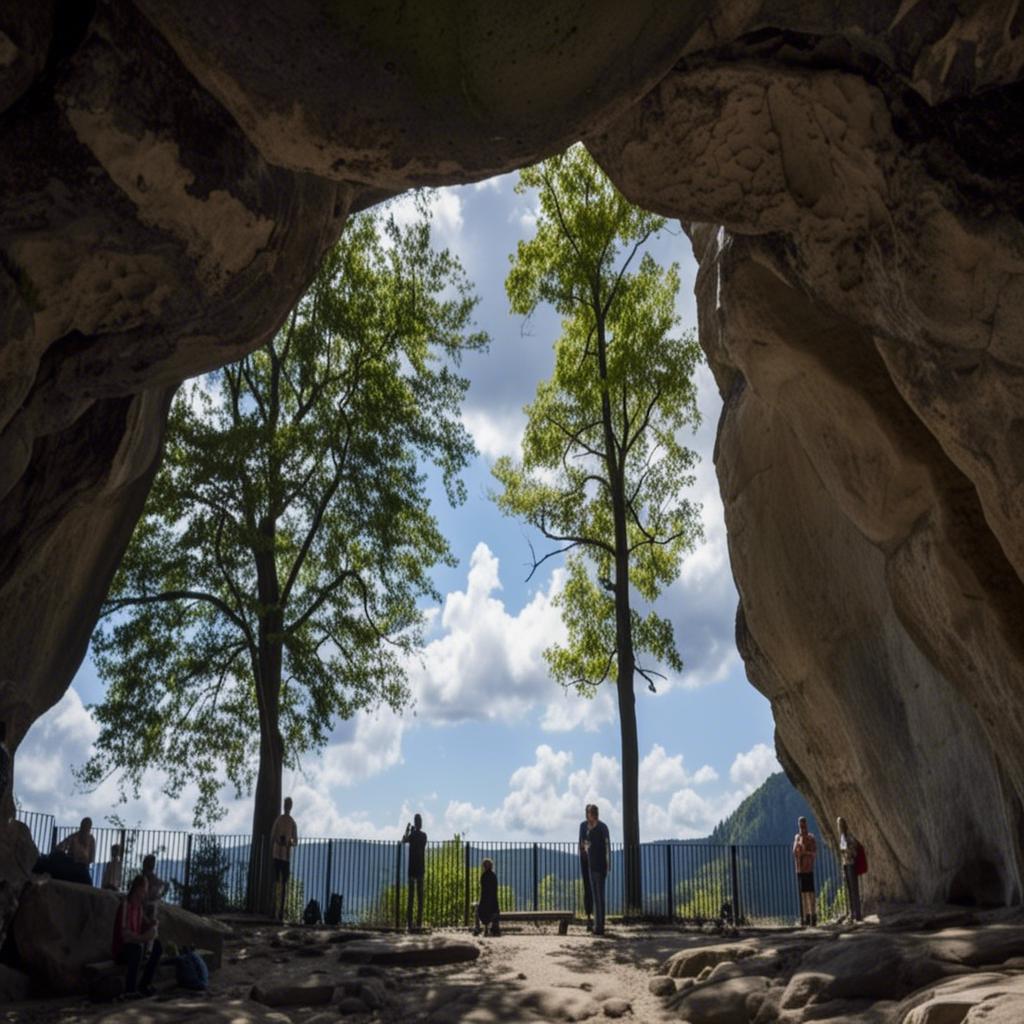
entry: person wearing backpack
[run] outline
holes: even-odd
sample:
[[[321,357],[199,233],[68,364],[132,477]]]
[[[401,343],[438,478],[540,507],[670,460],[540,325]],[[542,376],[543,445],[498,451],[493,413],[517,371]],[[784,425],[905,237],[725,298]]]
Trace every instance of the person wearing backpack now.
[[[837,818],[837,831],[839,835],[839,846],[848,896],[850,911],[853,921],[863,921],[859,881],[860,875],[866,873],[867,868],[865,848],[849,831],[845,818],[841,816]]]

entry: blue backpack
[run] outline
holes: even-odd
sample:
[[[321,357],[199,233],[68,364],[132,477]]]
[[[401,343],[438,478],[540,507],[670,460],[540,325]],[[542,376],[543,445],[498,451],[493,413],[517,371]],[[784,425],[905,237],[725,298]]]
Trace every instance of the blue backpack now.
[[[201,991],[207,988],[209,977],[208,969],[204,960],[195,950],[183,949],[175,961],[176,975],[177,984],[183,988],[194,991]]]

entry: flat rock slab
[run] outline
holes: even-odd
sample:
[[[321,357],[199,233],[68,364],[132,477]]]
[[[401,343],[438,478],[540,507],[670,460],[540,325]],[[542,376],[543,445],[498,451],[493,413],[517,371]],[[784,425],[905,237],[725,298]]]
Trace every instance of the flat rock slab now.
[[[251,989],[250,998],[254,1001],[270,1007],[313,1006],[325,1005],[331,1001],[334,993],[334,984],[304,983],[288,985],[256,985]]]
[[[387,966],[434,966],[473,961],[479,957],[480,949],[475,943],[432,936],[428,937],[408,936],[410,937],[386,938],[351,942],[344,945],[339,953],[339,960],[343,962]]]

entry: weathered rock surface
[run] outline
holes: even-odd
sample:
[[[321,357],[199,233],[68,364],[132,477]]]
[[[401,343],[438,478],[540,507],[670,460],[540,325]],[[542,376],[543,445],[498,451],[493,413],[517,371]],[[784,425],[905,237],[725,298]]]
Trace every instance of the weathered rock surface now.
[[[995,901],[1020,899],[1024,800],[1024,243],[1019,215],[1024,204],[1024,35],[1019,4],[915,0],[826,4],[811,2],[588,4],[585,18],[536,0],[508,9],[487,2],[367,6],[209,2],[196,6],[143,0],[136,4],[81,5],[57,18],[52,4],[17,4],[0,15],[0,612],[0,713],[14,748],[35,719],[61,696],[83,655],[99,607],[155,472],[169,397],[180,380],[259,346],[280,323],[351,210],[411,184],[472,180],[540,157],[582,135],[627,194],[692,226],[701,263],[700,332],[726,402],[716,456],[741,604],[738,633],[751,680],[773,701],[780,758],[826,822],[842,811],[872,848],[868,898]]]
[[[250,998],[266,1006],[277,1007],[317,1006],[329,1003],[334,995],[334,985],[321,983],[315,980],[311,980],[305,983],[286,985],[262,984],[254,986],[250,994]],[[360,1004],[365,1011],[365,1004]]]
[[[110,959],[114,920],[120,897],[112,892],[66,882],[45,880],[30,882],[24,890],[13,924],[13,937],[24,968],[44,990],[54,993],[86,992],[88,985],[85,965]],[[219,962],[224,939],[231,932],[223,925],[169,905],[161,905],[159,916],[160,938],[165,941],[212,951]]]
[[[1024,406],[1024,229],[1021,224],[1021,124],[1021,87],[961,91],[951,66],[935,81],[934,43],[895,59],[924,42],[924,6],[911,4],[892,20],[877,7],[881,47],[871,57],[841,32],[809,26],[797,36],[767,29],[757,43],[724,45],[738,60],[726,65],[708,53],[686,58],[642,102],[589,144],[618,185],[636,201],[689,222],[701,268],[698,290],[701,337],[725,401],[716,457],[741,608],[736,631],[750,679],[772,700],[780,758],[826,823],[842,812],[871,846],[868,897],[1001,903],[1021,896],[1019,824],[1024,798],[1024,704],[1024,471],[1019,440]],[[974,50],[970,74],[1003,84],[1016,78],[1022,43],[992,24],[985,51]],[[942,5],[932,5],[937,38],[952,46],[965,21],[941,35]],[[885,809],[911,808],[896,821]],[[987,135],[998,121],[1001,141]]]
[[[471,942],[435,936],[423,937],[404,936],[396,938],[384,938],[351,942],[343,945],[338,957],[341,962],[388,966],[433,966],[474,961],[480,956],[480,947]]]

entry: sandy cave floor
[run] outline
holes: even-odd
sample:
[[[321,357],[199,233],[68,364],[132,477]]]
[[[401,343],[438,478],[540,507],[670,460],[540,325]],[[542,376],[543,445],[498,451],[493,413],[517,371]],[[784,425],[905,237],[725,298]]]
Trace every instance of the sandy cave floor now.
[[[598,1003],[598,1015],[603,1017],[603,1003],[616,997],[627,1000],[632,1009],[625,1019],[654,1022],[672,1019],[648,987],[657,966],[682,947],[715,941],[704,934],[677,930],[618,926],[604,938],[594,938],[577,926],[566,936],[558,936],[556,927],[526,925],[495,938],[473,938],[466,929],[435,929],[432,936],[477,943],[481,952],[476,961],[439,967],[391,967],[370,969],[382,984],[386,1005],[372,1012],[339,1017],[342,991],[337,991],[330,1004],[316,1007],[265,1007],[249,998],[253,984],[285,985],[318,982],[328,984],[354,976],[358,967],[337,961],[341,946],[325,942],[330,933],[303,929],[239,929],[237,936],[225,945],[223,967],[212,975],[208,993],[198,996],[182,992],[169,979],[159,983],[157,997],[130,1003],[94,1004],[80,997],[13,1004],[0,1011],[0,1020],[21,1024],[77,1024],[81,1022],[221,1022],[235,1024],[266,1021],[284,1024],[345,1019],[360,1024],[364,1021],[489,1024],[568,1019]]]

